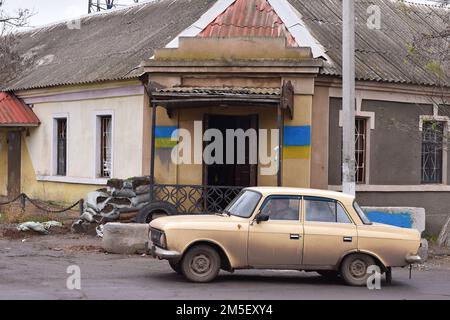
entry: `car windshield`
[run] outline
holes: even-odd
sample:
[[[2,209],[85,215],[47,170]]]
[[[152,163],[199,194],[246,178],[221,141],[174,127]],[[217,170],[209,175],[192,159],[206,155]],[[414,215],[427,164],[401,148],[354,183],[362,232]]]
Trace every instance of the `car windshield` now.
[[[244,218],[249,218],[254,211],[261,198],[261,194],[253,191],[244,190],[225,208],[224,212],[228,214]]]
[[[355,210],[362,221],[363,223],[368,225],[372,224],[372,223],[369,219],[356,201],[354,201],[353,205]]]

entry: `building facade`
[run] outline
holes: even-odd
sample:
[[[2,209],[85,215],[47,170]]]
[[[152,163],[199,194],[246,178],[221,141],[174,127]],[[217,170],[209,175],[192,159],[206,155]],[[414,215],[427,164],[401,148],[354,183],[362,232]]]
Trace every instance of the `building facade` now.
[[[39,126],[21,132],[21,191],[35,198],[63,202],[72,202],[105,185],[108,179],[148,175],[154,170],[155,183],[167,185],[203,185],[236,187],[276,185],[341,190],[342,108],[342,88],[340,72],[341,32],[340,1],[232,0],[207,1],[195,0],[195,3],[162,1],[82,18],[80,30],[69,30],[65,24],[34,30],[35,40],[23,39],[21,50],[35,53],[37,61],[32,69],[3,86],[5,91],[18,97],[40,120]],[[401,30],[419,30],[420,21],[409,21],[408,11],[423,19],[433,14],[435,18],[428,28],[438,29],[449,9],[408,4],[409,11],[396,1],[375,0],[384,18],[381,29],[369,29],[365,23],[357,26],[356,148],[358,201],[367,206],[398,206],[425,207],[427,211],[427,232],[436,234],[450,211],[450,176],[445,138],[450,129],[449,89],[447,85],[438,84],[427,72],[408,73],[412,66],[406,60],[408,44],[415,34],[399,33],[397,24],[402,21]],[[261,173],[271,164],[251,164],[247,158],[244,164],[207,163],[202,159],[189,164],[173,161],[173,151],[177,141],[170,140],[175,130],[184,129],[194,137],[198,127],[202,135],[208,128],[224,132],[228,129],[256,130],[260,139],[261,129],[281,131],[280,139],[267,143],[267,151],[281,150],[275,161],[281,170],[269,175]],[[83,25],[97,25],[101,28],[105,24],[121,30],[104,46],[91,39],[92,45],[84,42]],[[8,193],[8,158],[6,133],[0,133],[0,194]],[[75,60],[80,54],[61,50],[62,44],[77,45],[88,58]],[[365,4],[358,3],[358,21],[367,21]],[[42,41],[48,45],[39,48],[38,41]],[[89,51],[95,52],[89,60]]]

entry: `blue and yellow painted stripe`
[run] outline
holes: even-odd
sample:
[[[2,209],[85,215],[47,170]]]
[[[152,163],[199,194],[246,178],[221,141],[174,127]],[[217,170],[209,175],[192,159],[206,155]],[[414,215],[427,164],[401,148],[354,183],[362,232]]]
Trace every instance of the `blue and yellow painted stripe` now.
[[[285,126],[283,136],[283,159],[309,159],[311,152],[311,126]]]
[[[156,149],[169,149],[174,148],[177,144],[178,142],[171,139],[172,135],[175,130],[177,130],[177,127],[173,126],[156,126],[155,131],[155,145]]]

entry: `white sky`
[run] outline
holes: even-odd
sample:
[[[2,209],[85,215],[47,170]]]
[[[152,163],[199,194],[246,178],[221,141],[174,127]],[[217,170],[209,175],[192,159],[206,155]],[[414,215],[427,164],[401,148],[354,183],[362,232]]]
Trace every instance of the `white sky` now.
[[[21,8],[25,8],[30,10],[35,14],[30,20],[30,26],[37,26],[53,22],[75,18],[88,13],[88,0],[3,0],[3,8],[8,12],[12,13]],[[134,3],[134,0],[116,0],[119,5],[129,5]],[[433,2],[429,0],[412,0],[420,3]],[[139,2],[145,2],[150,0],[139,0]]]
[[[19,9],[29,9],[34,13],[29,22],[30,26],[38,26],[49,23],[78,17],[88,13],[88,0],[3,0],[3,8],[9,13],[13,13]],[[134,0],[115,0],[120,5],[129,5],[134,3]],[[139,2],[145,2],[149,0],[139,0]]]

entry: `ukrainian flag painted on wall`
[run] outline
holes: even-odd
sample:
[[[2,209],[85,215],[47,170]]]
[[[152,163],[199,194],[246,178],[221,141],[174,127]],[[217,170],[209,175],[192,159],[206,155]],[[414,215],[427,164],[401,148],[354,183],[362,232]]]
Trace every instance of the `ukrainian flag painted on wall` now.
[[[283,143],[283,159],[309,159],[311,150],[311,126],[284,126]]]
[[[171,140],[172,135],[175,130],[177,130],[177,127],[173,126],[156,126],[155,131],[155,147],[158,149],[170,149],[174,148],[177,144],[179,142]]]

